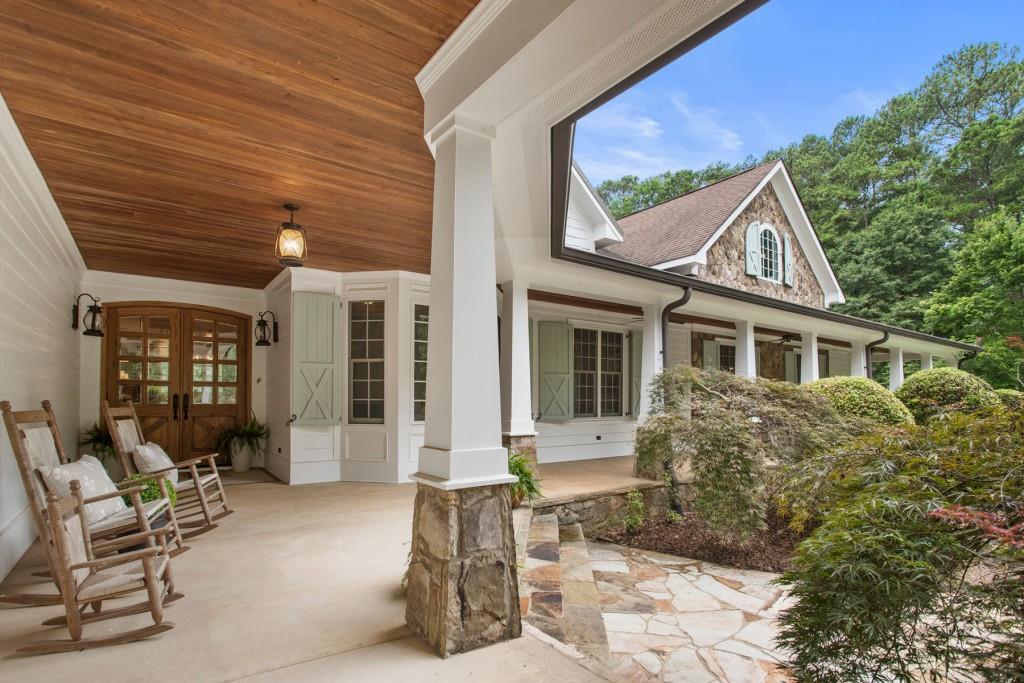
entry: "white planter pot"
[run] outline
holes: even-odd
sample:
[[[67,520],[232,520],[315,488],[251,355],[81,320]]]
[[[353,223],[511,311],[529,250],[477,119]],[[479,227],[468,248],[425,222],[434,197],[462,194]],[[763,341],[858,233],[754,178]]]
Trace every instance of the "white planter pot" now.
[[[248,472],[251,468],[254,453],[252,448],[236,441],[231,443],[230,454],[232,469],[236,472]]]

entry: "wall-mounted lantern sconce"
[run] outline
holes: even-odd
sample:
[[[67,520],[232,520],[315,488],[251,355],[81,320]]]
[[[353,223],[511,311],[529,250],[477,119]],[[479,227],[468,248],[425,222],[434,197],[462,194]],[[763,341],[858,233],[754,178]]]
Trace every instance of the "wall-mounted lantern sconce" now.
[[[269,310],[258,314],[258,319],[254,331],[256,341],[254,346],[264,347],[272,345],[271,340],[275,343],[279,341],[279,329],[275,314]],[[267,315],[271,316],[273,319],[272,323],[265,319]]]
[[[304,229],[301,225],[294,223],[294,212],[299,211],[299,205],[288,203],[282,206],[290,213],[289,220],[281,224],[277,231],[275,254],[280,264],[287,267],[302,267],[307,256],[306,238]]]
[[[85,328],[82,335],[100,337],[104,336],[103,329],[104,323],[102,309],[99,303],[99,299],[87,293],[82,293],[76,299],[72,309],[72,329],[77,330],[79,327],[79,303],[82,297],[88,297],[93,301],[87,308],[82,320]]]

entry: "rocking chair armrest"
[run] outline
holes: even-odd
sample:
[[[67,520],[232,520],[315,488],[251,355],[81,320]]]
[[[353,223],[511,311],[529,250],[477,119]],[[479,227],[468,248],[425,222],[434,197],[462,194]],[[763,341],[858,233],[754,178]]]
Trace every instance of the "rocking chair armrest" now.
[[[138,485],[102,494],[84,499],[83,503],[87,504],[104,501],[115,497],[119,497],[136,494],[141,494],[144,489],[144,487]]]
[[[74,570],[86,568],[97,569],[125,564],[139,560],[149,556],[153,556],[158,555],[162,552],[162,548],[153,546],[127,553],[114,555],[109,556],[72,565],[70,569]]]
[[[163,543],[170,530],[164,526],[146,531],[142,531],[109,539],[93,542],[93,549],[104,552],[110,551],[122,547],[128,547],[137,545],[149,538],[157,538]]]
[[[187,460],[178,462],[175,464],[175,468],[180,469],[190,469],[194,465],[199,466],[203,466],[204,461],[215,456],[200,456]]]

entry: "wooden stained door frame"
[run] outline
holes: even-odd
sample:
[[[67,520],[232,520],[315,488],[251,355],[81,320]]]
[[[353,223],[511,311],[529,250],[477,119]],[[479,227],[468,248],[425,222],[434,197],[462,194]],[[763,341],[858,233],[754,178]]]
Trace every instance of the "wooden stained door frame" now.
[[[247,346],[244,361],[239,363],[239,370],[246,379],[246,390],[240,400],[243,415],[247,416],[251,415],[252,373],[253,340],[252,329],[252,315],[223,308],[178,302],[154,301],[119,301],[103,303],[104,310],[137,307],[150,307],[173,308],[181,310],[196,310],[236,317],[243,321],[244,330],[240,330],[239,345],[244,339]],[[100,376],[100,402],[107,397],[109,375],[107,366],[109,358],[109,348],[112,343],[106,336],[117,337],[117,330],[106,329],[104,341],[101,345]]]

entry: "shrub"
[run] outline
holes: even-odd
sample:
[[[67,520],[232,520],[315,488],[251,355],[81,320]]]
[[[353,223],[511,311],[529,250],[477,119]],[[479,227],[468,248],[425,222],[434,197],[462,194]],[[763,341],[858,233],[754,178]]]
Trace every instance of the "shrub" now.
[[[694,477],[694,508],[715,532],[742,537],[765,526],[766,513],[780,486],[769,465],[799,462],[871,428],[872,422],[840,416],[825,399],[790,383],[761,379],[753,381],[731,374],[677,366],[657,375],[651,391],[652,415],[638,430],[636,439],[637,469],[646,476],[659,479],[664,472],[673,477],[684,466],[688,466]]]
[[[522,453],[509,453],[508,463],[509,473],[517,477],[517,481],[511,484],[511,494],[513,501],[513,507],[523,500],[534,500],[540,496],[540,488],[534,471],[529,460]]]
[[[996,393],[1004,406],[1012,410],[1024,410],[1024,392],[1019,391],[1012,389],[994,389]]]
[[[868,435],[821,457],[829,461],[819,468],[831,482],[823,503],[821,524],[798,548],[793,569],[782,576],[796,602],[781,618],[780,643],[794,652],[790,662],[800,681],[1011,680],[1024,668],[1024,548],[1016,531],[1024,521],[1024,468],[1020,467],[1020,444],[1024,442],[1024,415],[996,407],[968,413],[950,413],[945,419]]]
[[[638,491],[633,491],[626,495],[626,515],[624,521],[624,528],[627,533],[634,533],[642,527],[644,521],[646,510],[643,494]]]
[[[812,392],[825,397],[840,415],[865,418],[886,424],[897,425],[914,422],[913,416],[907,407],[890,391],[876,382],[862,377],[832,377],[820,379],[804,387]]]
[[[144,487],[140,495],[141,501],[145,503],[157,500],[163,497],[157,479],[151,475],[145,474],[134,474],[127,477],[119,483],[119,488],[129,488],[135,486],[142,486]],[[176,505],[177,499],[176,489],[168,481],[165,487],[172,507]],[[128,506],[132,505],[130,496],[123,496],[124,501]]]
[[[920,371],[907,378],[896,394],[918,421],[922,422],[937,414],[953,411],[969,411],[1000,404],[999,397],[984,380],[958,369],[946,367]]]

